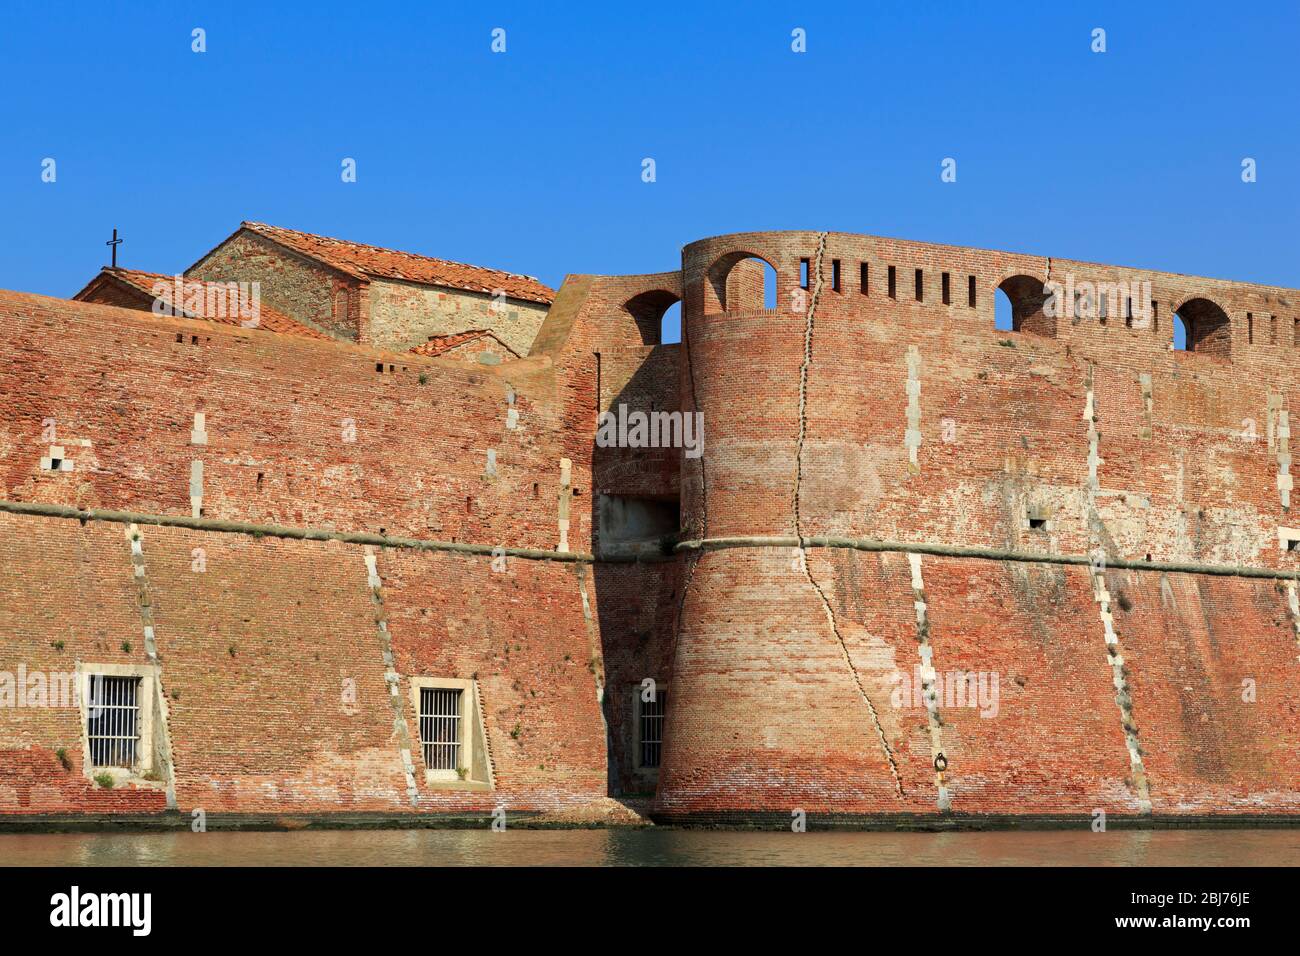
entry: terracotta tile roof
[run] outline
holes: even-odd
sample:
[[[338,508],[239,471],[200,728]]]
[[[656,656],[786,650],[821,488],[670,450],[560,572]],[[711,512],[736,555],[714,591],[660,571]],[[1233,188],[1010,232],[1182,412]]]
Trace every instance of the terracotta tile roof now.
[[[357,278],[385,278],[491,294],[501,289],[510,298],[550,305],[555,291],[532,277],[296,231],[245,220],[241,227]]]
[[[409,350],[411,354],[426,356],[437,356],[464,344],[486,336],[490,338],[515,357],[519,357],[517,352],[504,342],[492,330],[474,329],[440,336],[433,336],[426,342]]]
[[[115,278],[150,296],[158,295],[170,307],[175,291],[175,276],[120,268],[104,268],[100,275]],[[259,299],[257,328],[282,333],[329,340],[330,336],[298,321],[271,307]],[[213,310],[214,314],[208,315],[186,308],[186,300],[196,284],[208,287],[224,286],[225,284],[182,277],[182,301],[176,309],[177,314],[193,318],[201,318],[222,324],[245,327],[246,319],[239,312],[237,307],[228,307],[223,315],[220,308]],[[214,301],[205,294],[205,302]]]

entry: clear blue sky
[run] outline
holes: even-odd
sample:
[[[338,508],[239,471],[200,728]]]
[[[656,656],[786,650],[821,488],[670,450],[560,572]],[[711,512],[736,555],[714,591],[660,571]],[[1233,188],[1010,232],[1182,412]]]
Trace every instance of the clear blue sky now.
[[[110,229],[123,232],[122,265],[164,272],[181,270],[248,219],[532,274],[557,287],[566,272],[637,273],[675,268],[681,244],[712,234],[751,229],[828,229],[1012,250],[1300,287],[1300,2],[1209,3],[779,3],[493,4],[316,2],[294,11],[269,4],[99,3],[6,5],[0,15],[0,193],[6,218],[0,238],[0,287],[68,296],[105,264]],[[944,157],[957,159],[958,182],[939,181]],[[342,158],[357,160],[357,183],[340,181]],[[1240,181],[1244,157],[1257,160],[1258,182]],[[507,53],[490,52],[494,27],[506,29]],[[791,52],[791,30],[807,31],[807,53]],[[190,52],[195,27],[206,29],[207,53]],[[1106,29],[1107,53],[1090,52],[1095,27]],[[644,157],[657,161],[657,183],[640,180]],[[57,182],[40,181],[45,157],[57,161]]]

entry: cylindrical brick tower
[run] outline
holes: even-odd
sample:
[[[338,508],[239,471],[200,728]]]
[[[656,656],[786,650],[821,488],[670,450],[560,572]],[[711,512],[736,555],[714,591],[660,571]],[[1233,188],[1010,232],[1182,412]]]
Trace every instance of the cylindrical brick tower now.
[[[684,554],[683,595],[676,640],[672,695],[656,809],[663,819],[723,819],[760,813],[789,818],[791,813],[889,813],[934,810],[934,790],[905,792],[900,775],[916,777],[915,758],[900,768],[897,737],[907,736],[888,707],[892,649],[832,602],[839,600],[821,579],[834,576],[825,556],[793,548],[740,545]],[[685,410],[702,412],[706,439],[702,458],[683,460],[682,521],[691,539],[808,535],[815,516],[797,509],[822,507],[805,483],[808,458],[809,313],[823,307],[830,265],[818,260],[825,243],[821,233],[797,232],[730,235],[696,242],[684,248],[682,397]],[[761,280],[764,261],[776,271],[776,309],[765,308]],[[904,563],[883,587],[899,588],[897,606],[910,607]],[[905,620],[895,636],[906,647]]]

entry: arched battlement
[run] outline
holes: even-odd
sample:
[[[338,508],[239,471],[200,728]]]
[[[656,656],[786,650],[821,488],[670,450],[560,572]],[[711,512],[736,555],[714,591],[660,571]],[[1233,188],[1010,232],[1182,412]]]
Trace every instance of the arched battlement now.
[[[684,317],[732,313],[766,311],[766,287],[761,289],[756,269],[765,266],[775,273],[775,312],[787,313],[799,300],[794,294],[799,286],[801,259],[813,260],[820,234],[809,231],[738,233],[718,236],[692,242],[682,249],[682,275],[684,290]],[[753,260],[756,267],[746,270],[744,263]]]
[[[662,343],[662,325],[665,314],[671,306],[681,301],[680,293],[660,288],[656,288],[636,294],[623,303],[621,308],[633,319],[641,337],[641,345],[657,345]]]
[[[765,266],[775,271],[775,266],[761,255],[746,251],[737,251],[722,255],[707,269],[704,293],[704,310],[706,314],[731,311],[740,312],[757,311],[766,308],[766,297]]]
[[[1021,333],[1058,341],[1062,349],[1095,351],[1096,360],[1159,363],[1172,346],[1176,312],[1200,299],[1214,303],[1222,315],[1194,308],[1194,351],[1230,362],[1275,361],[1281,356],[1258,350],[1266,346],[1300,348],[1299,293],[1288,289],[1082,261],[855,234],[805,231],[744,232],[711,237],[687,244],[681,253],[685,319],[759,311],[751,275],[736,276],[744,261],[762,261],[776,271],[776,316],[801,317],[820,276],[824,293],[817,306],[822,315],[841,315],[845,321],[903,323],[923,332],[936,329],[983,336],[990,344]],[[1013,301],[1013,329],[1000,332],[995,328],[995,300],[999,288]]]
[[[1043,281],[1035,277],[1017,273],[998,283],[997,289],[1007,296],[1012,308],[1012,331],[1055,337],[1057,331],[1058,303],[1049,294]]]
[[[530,354],[558,355],[660,344],[662,319],[665,311],[681,298],[681,274],[676,272],[625,276],[569,275],[561,286],[530,350]]]
[[[1221,306],[1208,298],[1196,295],[1174,309],[1175,316],[1183,323],[1185,332],[1184,345],[1185,351],[1208,355],[1214,358],[1228,360],[1232,353],[1232,324],[1228,315]]]

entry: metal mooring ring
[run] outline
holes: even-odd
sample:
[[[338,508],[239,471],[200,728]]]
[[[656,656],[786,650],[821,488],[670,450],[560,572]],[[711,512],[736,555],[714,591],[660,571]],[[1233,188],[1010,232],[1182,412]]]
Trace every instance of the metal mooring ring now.
[[[947,769],[948,762],[942,751],[934,757],[934,767],[936,771],[942,773]]]

